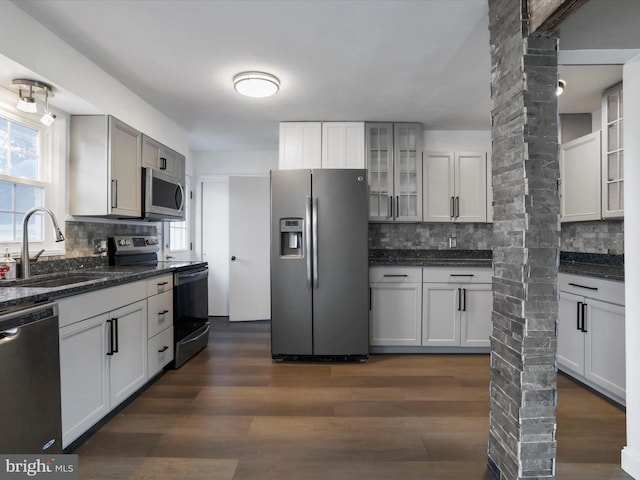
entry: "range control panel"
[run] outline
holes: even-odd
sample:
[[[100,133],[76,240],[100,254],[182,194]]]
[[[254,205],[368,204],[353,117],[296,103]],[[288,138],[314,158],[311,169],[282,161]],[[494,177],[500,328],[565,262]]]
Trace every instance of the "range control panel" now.
[[[159,240],[157,236],[115,236],[109,238],[108,246],[114,255],[122,255],[148,253],[153,253],[159,251]]]

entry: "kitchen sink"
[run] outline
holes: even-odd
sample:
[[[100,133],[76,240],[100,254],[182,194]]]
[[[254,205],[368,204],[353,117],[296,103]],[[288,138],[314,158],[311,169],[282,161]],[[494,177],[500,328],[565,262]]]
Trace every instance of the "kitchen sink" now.
[[[19,287],[52,288],[90,281],[97,280],[105,280],[111,277],[108,274],[96,272],[69,273],[59,274],[53,277],[51,276],[46,276],[46,278],[32,278],[24,280],[18,280],[14,286]]]

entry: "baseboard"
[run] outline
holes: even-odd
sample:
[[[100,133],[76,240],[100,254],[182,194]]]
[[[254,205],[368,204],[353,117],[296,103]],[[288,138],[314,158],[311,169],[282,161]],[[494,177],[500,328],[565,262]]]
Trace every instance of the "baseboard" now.
[[[627,446],[625,446],[622,451],[621,456],[621,466],[624,471],[630,475],[635,479],[640,479],[640,451],[634,450]]]

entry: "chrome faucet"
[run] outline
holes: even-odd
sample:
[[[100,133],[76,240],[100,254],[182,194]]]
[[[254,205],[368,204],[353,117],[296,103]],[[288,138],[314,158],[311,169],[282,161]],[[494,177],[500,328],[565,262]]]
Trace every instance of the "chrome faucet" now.
[[[23,231],[21,251],[21,277],[26,279],[30,277],[30,262],[28,248],[28,223],[31,216],[36,212],[40,211],[48,214],[53,224],[56,238],[55,242],[60,242],[66,240],[59,226],[56,218],[53,212],[47,208],[43,207],[35,207],[25,213],[23,220]]]

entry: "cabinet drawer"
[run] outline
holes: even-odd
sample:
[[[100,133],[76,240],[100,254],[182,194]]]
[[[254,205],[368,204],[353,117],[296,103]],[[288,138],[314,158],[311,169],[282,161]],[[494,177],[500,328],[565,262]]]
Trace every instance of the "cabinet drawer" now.
[[[169,327],[148,340],[147,357],[148,355],[148,365],[149,379],[155,375],[166,365],[174,359],[173,327]]]
[[[422,283],[422,271],[421,267],[407,267],[378,266],[369,268],[369,283]]]
[[[624,305],[624,282],[615,281],[563,273],[558,274],[559,282],[559,289],[562,291],[582,296],[620,305]]]
[[[167,275],[160,276],[147,280],[147,296],[150,297],[164,292],[173,288],[173,274],[169,274]]]
[[[149,297],[148,300],[147,314],[148,318],[148,338],[152,337],[173,324],[173,292],[171,289],[160,294]]]
[[[465,268],[467,267],[423,267],[423,283],[492,283],[493,269],[489,268],[475,267]]]
[[[145,281],[138,281],[107,288],[63,298],[57,300],[59,307],[59,326],[60,328],[77,322],[141,300],[146,298],[146,288]]]

